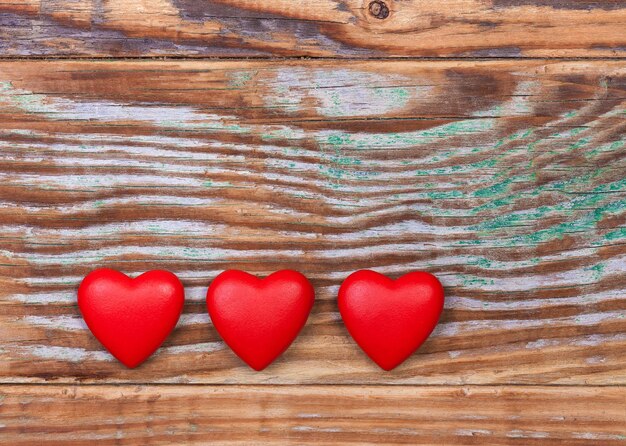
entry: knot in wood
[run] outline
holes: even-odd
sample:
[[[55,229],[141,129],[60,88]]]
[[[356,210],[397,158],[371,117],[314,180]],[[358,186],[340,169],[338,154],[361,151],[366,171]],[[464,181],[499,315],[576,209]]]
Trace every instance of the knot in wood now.
[[[369,11],[371,15],[378,19],[384,19],[388,17],[390,12],[388,7],[384,1],[378,0],[374,0],[369,5]]]

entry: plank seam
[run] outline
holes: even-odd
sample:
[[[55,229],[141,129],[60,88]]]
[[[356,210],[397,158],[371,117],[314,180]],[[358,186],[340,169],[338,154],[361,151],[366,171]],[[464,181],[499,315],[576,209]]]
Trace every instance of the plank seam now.
[[[495,384],[488,384],[484,383],[476,384],[396,384],[377,383],[373,384],[349,383],[269,383],[265,384],[255,383],[202,383],[198,382],[188,383],[171,383],[132,381],[122,382],[104,382],[83,383],[73,382],[20,382],[0,382],[0,388],[5,387],[66,387],[70,386],[85,387],[118,387],[139,386],[162,387],[215,387],[232,388],[243,387],[254,388],[277,387],[304,387],[308,388],[321,387],[328,388],[332,387],[387,388],[413,388],[417,389],[440,388],[541,388],[549,389],[560,388],[583,388],[587,389],[598,388],[607,388],[626,389],[626,384],[595,384],[591,385],[581,384],[537,384],[527,383],[509,384],[505,383]]]
[[[351,56],[341,57],[319,56],[284,56],[278,57],[256,56],[243,57],[233,56],[178,56],[174,55],[162,56],[124,56],[120,57],[102,56],[38,56],[0,56],[0,62],[25,61],[72,61],[89,62],[112,61],[160,61],[164,62],[171,61],[224,61],[247,62],[298,61],[302,62],[311,61],[330,61],[343,62],[350,61],[363,62],[386,61],[402,62],[437,61],[478,62],[517,61],[561,61],[565,62],[586,61],[602,61],[613,62],[626,61],[626,56],[606,57],[596,56],[566,57],[501,56],[493,57],[413,57],[409,56],[405,57],[394,56],[390,57],[371,57]]]

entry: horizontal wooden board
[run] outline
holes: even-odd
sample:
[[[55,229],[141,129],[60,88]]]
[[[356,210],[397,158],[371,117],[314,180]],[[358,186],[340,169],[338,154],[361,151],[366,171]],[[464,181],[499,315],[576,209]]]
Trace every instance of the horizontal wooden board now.
[[[382,444],[441,445],[607,446],[623,445],[626,440],[626,390],[622,388],[598,387],[430,387],[280,386],[139,386],[11,386],[0,388],[0,440],[13,446],[40,444],[102,445],[221,444],[322,444],[331,445]]]
[[[626,56],[626,4],[621,0],[447,0],[443,2],[420,0],[318,0],[310,2],[290,0],[259,1],[245,0],[192,1],[188,0],[102,0],[0,0],[0,54],[7,56],[184,56],[191,57],[214,56],[259,57],[278,56],[367,57],[622,57]]]
[[[18,62],[0,63],[0,381],[117,382],[475,384],[509,383],[626,384],[626,234],[624,227],[626,216],[626,63],[521,61],[471,62],[134,62]],[[306,328],[285,355],[262,373],[251,372],[221,341],[206,315],[204,296],[209,280],[228,267],[263,275],[285,267],[300,270],[312,280],[318,297]],[[440,326],[416,355],[392,373],[381,372],[354,344],[343,327],[334,301],[339,284],[350,272],[368,267],[395,277],[414,269],[436,273],[446,288],[446,304]],[[112,359],[86,329],[76,306],[75,289],[86,272],[105,265],[132,274],[161,267],[177,273],[186,285],[187,303],[178,328],[148,362],[131,372]]]

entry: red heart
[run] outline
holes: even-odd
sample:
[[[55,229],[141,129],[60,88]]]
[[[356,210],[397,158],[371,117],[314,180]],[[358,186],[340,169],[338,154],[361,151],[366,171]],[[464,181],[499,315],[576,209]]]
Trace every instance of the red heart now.
[[[443,309],[444,297],[443,287],[436,277],[426,272],[413,272],[405,275],[394,281],[381,274],[367,270],[361,270],[350,275],[342,284],[339,291],[338,302],[340,313],[349,332],[357,343],[373,361],[385,370],[391,370],[408,358],[430,335],[437,323]]]
[[[218,275],[210,285],[207,295],[208,312],[215,327],[225,342],[240,358],[257,371],[264,369],[288,348],[305,324],[314,302],[314,289],[304,275],[296,271],[286,270],[275,272],[263,280],[243,271],[229,270]]]
[[[87,275],[78,288],[78,305],[85,321],[90,330],[111,354],[129,368],[134,368],[143,362],[159,347],[174,328],[182,312],[184,301],[184,288],[178,278],[170,272],[157,270],[147,272],[133,279],[120,272],[109,269],[98,269]]]

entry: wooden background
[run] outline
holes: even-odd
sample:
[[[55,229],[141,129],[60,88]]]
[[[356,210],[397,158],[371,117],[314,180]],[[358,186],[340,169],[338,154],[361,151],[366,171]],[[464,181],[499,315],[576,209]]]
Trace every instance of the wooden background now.
[[[626,445],[626,4],[620,0],[389,0],[375,5],[357,0],[275,1],[231,0],[0,0],[0,329],[0,445],[122,445],[203,444]],[[232,267],[263,275],[282,268],[297,268],[312,280],[318,296],[309,322],[289,350],[264,372],[253,372],[223,344],[207,317],[203,296],[212,277]],[[352,271],[368,267],[395,277],[414,269],[436,273],[446,288],[445,312],[435,333],[414,356],[393,372],[381,372],[354,344],[341,322],[335,300],[339,284]],[[186,285],[186,307],[176,330],[152,358],[135,370],[124,369],[92,337],[78,313],[75,291],[83,275],[101,265],[133,274],[162,267],[178,274]]]

